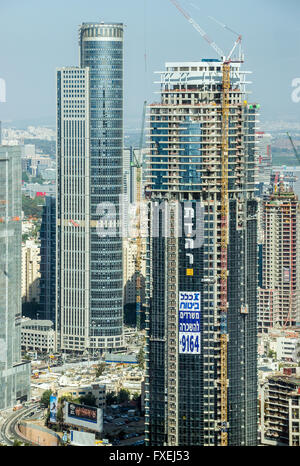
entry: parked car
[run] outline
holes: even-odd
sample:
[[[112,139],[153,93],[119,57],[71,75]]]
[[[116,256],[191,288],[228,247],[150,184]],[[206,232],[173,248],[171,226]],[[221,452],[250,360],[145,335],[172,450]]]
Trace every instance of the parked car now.
[[[142,445],[146,442],[144,440],[140,440],[133,443],[134,446]]]

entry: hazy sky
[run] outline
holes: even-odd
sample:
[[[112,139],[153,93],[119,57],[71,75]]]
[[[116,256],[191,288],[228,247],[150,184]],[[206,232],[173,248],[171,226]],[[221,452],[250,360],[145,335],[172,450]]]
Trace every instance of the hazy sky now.
[[[153,72],[163,69],[166,61],[179,60],[196,61],[202,58],[217,58],[216,54],[172,4],[168,0],[0,0],[0,77],[6,81],[6,103],[0,103],[0,121],[51,118],[55,121],[55,69],[61,66],[78,65],[78,27],[82,22],[95,21],[125,22],[126,27],[124,52],[125,128],[140,126],[143,102],[146,98],[149,102],[159,100],[159,96],[153,92],[159,88],[152,83],[157,77]],[[212,16],[242,34],[245,59],[244,68],[253,72],[250,79],[253,83],[250,88],[252,92],[250,100],[261,103],[261,121],[286,119],[300,122],[300,104],[292,101],[292,80],[300,76],[300,0],[180,0],[181,4],[226,53],[230,50],[235,40],[235,36],[211,20]]]

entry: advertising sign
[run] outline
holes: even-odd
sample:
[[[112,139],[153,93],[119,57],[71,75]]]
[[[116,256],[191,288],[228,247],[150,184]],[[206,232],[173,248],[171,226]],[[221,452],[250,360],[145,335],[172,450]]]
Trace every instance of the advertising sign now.
[[[185,292],[179,292],[179,354],[200,354],[200,340],[201,336],[200,331],[200,292],[194,292],[189,291]]]
[[[88,422],[97,423],[97,408],[91,407],[87,407],[83,405],[79,405],[74,403],[69,403],[68,408],[68,416],[76,418],[81,419]]]
[[[50,419],[49,419],[51,423],[56,423],[57,404],[57,396],[51,395],[50,398]]]
[[[99,408],[86,406],[70,402],[66,402],[64,410],[64,420],[66,424],[82,427],[96,432],[102,432],[103,428],[103,410]]]

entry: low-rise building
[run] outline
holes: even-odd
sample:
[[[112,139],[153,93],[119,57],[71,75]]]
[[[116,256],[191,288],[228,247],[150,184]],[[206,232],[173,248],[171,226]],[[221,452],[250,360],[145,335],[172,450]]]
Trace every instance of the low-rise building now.
[[[300,344],[300,329],[293,327],[293,329],[287,328],[285,329],[281,328],[277,328],[269,329],[268,333],[259,335],[258,340],[258,351],[261,356],[268,355],[271,350],[274,353],[277,361],[283,361],[298,362],[299,358],[298,354],[299,350],[297,348]]]
[[[266,445],[279,446],[300,446],[300,377],[296,375],[273,374],[267,377],[266,381],[261,388],[261,394],[260,398],[261,404],[261,443]]]
[[[280,360],[291,361],[295,361],[297,356],[296,357],[296,352],[297,344],[299,343],[299,339],[291,336],[286,336],[277,338],[276,345],[276,349],[277,359]]]
[[[131,304],[136,302],[136,284],[137,280],[136,271],[137,247],[137,243],[135,239],[128,238],[123,241],[124,260],[123,265],[123,275],[124,297],[124,305]],[[141,287],[141,303],[143,304],[145,300],[145,285],[146,267],[146,263],[144,259],[146,250],[146,244],[143,238],[141,245],[141,275],[140,279]]]
[[[25,244],[22,245],[22,273],[21,277],[22,295],[22,302],[39,302],[40,286],[40,248],[38,244],[33,240],[27,240]]]
[[[53,322],[49,320],[34,320],[27,318],[23,318],[21,324],[21,345],[22,349],[27,350],[34,350],[40,352],[44,352],[49,353],[54,351],[55,345],[55,332],[53,328]]]
[[[102,384],[97,383],[93,383],[85,386],[75,387],[70,387],[59,390],[58,396],[60,397],[64,395],[69,395],[75,398],[79,398],[86,395],[90,394],[94,396],[96,400],[96,405],[98,408],[105,409],[106,403],[106,386]]]

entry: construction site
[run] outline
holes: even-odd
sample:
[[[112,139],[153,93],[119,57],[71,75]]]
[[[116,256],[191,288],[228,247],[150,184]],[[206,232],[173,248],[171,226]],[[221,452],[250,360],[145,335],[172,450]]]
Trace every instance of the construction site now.
[[[265,197],[262,202],[263,220],[263,232],[262,285],[258,290],[259,305],[258,318],[258,332],[263,333],[276,326],[293,327],[300,320],[297,314],[299,307],[299,277],[297,261],[297,255],[299,240],[299,203],[298,198],[293,192],[283,188],[283,183],[275,183],[275,192]]]
[[[257,355],[256,340],[257,230],[255,188],[255,141],[256,121],[259,105],[248,103],[247,72],[241,68],[244,60],[240,47],[242,37],[238,35],[231,52],[226,55],[176,1],[171,0],[174,5],[218,54],[220,58],[203,58],[194,62],[166,62],[165,70],[160,72],[160,102],[151,104],[149,112],[149,139],[148,180],[152,209],[149,220],[150,232],[147,255],[149,305],[146,318],[147,328],[146,420],[145,425],[146,445],[257,445]],[[157,225],[154,220],[154,210],[166,201],[170,208],[166,219],[161,208]],[[198,224],[202,224],[200,242],[195,240],[194,235]],[[167,225],[168,235],[157,235],[157,229]],[[185,219],[182,235],[178,235],[181,217]],[[200,313],[181,312],[181,309],[199,309]]]

